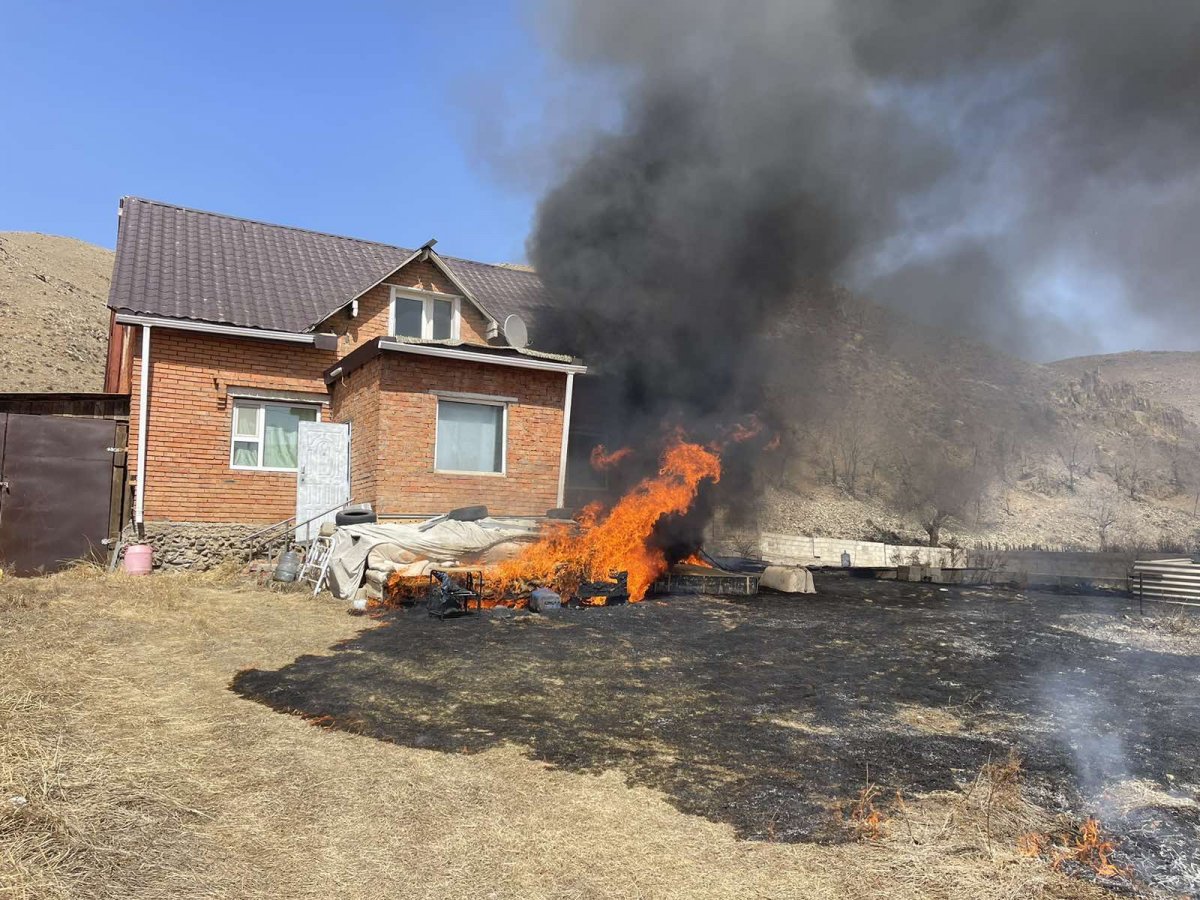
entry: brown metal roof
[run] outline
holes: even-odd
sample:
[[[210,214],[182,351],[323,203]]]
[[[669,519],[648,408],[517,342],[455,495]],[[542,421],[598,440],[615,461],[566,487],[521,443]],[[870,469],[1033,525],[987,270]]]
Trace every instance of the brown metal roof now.
[[[516,314],[525,319],[533,334],[539,314],[550,308],[551,303],[540,278],[531,268],[493,265],[441,255],[441,259],[459,281],[486,309],[501,324],[509,314]]]
[[[123,200],[109,307],[124,312],[291,332],[307,332],[406,262],[415,251],[373,242],[227,216],[129,196]],[[530,270],[447,257],[438,257],[486,313],[501,323],[508,314],[518,313],[530,323],[548,303],[540,278]]]

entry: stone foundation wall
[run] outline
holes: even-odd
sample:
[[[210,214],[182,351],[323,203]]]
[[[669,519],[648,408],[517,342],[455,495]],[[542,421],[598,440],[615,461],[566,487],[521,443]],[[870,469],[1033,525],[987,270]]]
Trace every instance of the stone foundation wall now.
[[[152,546],[154,569],[163,571],[182,570],[201,571],[215,567],[227,559],[234,558],[245,561],[247,550],[246,538],[264,526],[253,524],[212,523],[146,522],[144,539],[139,540],[134,529],[128,526],[122,537],[126,543],[146,543]]]

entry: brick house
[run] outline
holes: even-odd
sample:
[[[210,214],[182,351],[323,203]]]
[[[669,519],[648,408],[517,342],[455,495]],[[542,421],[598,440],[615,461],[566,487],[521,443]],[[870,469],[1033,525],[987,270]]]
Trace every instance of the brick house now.
[[[281,521],[296,514],[299,422],[349,423],[350,495],[385,516],[431,516],[456,506],[484,504],[496,515],[536,516],[563,504],[574,376],[586,371],[581,361],[553,352],[552,338],[537,331],[537,312],[548,304],[538,276],[526,268],[490,265],[439,255],[430,242],[417,251],[215,214],[129,197],[122,201],[110,300],[112,318],[104,389],[131,395],[129,462],[135,526],[158,538],[196,526],[209,537]]]

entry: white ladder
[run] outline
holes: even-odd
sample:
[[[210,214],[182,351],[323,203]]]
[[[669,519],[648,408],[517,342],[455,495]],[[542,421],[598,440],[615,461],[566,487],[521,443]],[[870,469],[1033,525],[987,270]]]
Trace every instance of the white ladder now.
[[[311,539],[298,575],[298,580],[310,582],[314,585],[313,596],[319,594],[324,587],[326,581],[333,548],[333,537],[320,535]]]

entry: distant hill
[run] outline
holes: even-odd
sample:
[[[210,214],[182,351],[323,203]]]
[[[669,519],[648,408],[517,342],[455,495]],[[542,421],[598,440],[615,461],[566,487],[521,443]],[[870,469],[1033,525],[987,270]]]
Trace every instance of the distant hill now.
[[[972,544],[1093,548],[1100,543],[1100,521],[1108,520],[1105,539],[1110,546],[1169,548],[1194,544],[1200,520],[1200,353],[1126,353],[1038,365],[1013,358],[984,344],[922,325],[842,289],[811,287],[773,334],[782,349],[774,352],[775,406],[792,435],[776,458],[763,460],[764,497],[757,524],[766,530],[910,541],[924,540],[920,494],[938,493],[955,511],[940,535]]]
[[[113,264],[113,251],[70,238],[23,232],[0,232],[0,369],[0,391],[102,391],[109,316],[106,305]]]
[[[1096,371],[1108,382],[1128,382],[1143,396],[1158,403],[1172,405],[1180,410],[1195,424],[1200,426],[1200,352],[1168,351],[1133,351],[1103,355],[1071,358],[1048,364],[1051,370],[1077,379],[1089,371]]]

